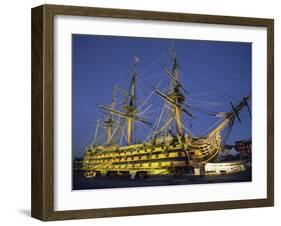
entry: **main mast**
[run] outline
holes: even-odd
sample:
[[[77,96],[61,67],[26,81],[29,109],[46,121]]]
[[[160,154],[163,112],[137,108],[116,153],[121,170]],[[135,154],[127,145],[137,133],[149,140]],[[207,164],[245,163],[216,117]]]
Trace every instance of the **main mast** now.
[[[98,107],[111,113],[112,114],[117,115],[125,119],[126,119],[126,127],[127,132],[126,136],[127,142],[129,145],[132,143],[133,137],[133,133],[134,125],[135,121],[141,122],[143,124],[147,126],[151,126],[151,123],[147,122],[146,120],[142,118],[137,116],[138,111],[136,101],[137,101],[136,94],[136,64],[139,60],[136,56],[134,59],[132,70],[132,77],[128,92],[116,86],[116,90],[117,89],[122,93],[128,97],[128,99],[127,103],[122,106],[122,110],[117,110],[102,105],[98,105]],[[111,127],[108,127],[108,133],[111,134]]]
[[[109,112],[109,118],[105,121],[105,125],[107,129],[107,135],[108,133],[107,139],[107,143],[110,144],[111,144],[112,140],[112,129],[115,122],[113,119],[113,113],[111,112]],[[112,90],[112,99],[110,107],[111,110],[114,110],[115,106],[115,101],[114,90]]]

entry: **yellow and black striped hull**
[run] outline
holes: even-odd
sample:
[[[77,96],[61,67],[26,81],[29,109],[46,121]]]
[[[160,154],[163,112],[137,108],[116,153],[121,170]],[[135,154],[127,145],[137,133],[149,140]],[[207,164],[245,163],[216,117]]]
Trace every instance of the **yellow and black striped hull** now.
[[[201,167],[207,162],[214,158],[221,149],[221,144],[220,135],[218,134],[211,138],[193,138],[185,139],[181,142],[176,142],[168,144],[163,143],[161,144],[154,144],[148,143],[123,146],[112,145],[110,146],[99,146],[97,147],[89,146],[85,153],[83,160],[83,165],[84,175],[87,177],[94,177],[100,175],[118,176],[147,175],[173,174],[177,174],[185,172],[185,170],[191,170],[195,168]]]

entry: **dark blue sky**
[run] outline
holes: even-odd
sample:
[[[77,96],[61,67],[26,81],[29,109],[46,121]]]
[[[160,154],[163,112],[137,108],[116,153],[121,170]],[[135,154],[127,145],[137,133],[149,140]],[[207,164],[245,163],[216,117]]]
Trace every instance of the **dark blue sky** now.
[[[161,66],[171,67],[171,48],[173,44],[176,48],[181,82],[188,91],[187,102],[197,108],[203,108],[210,111],[230,111],[230,101],[235,103],[243,97],[251,94],[251,70],[252,52],[251,43],[189,40],[176,40],[144,38],[84,35],[73,34],[72,39],[72,144],[74,158],[82,155],[87,145],[92,141],[95,128],[94,123],[100,116],[100,111],[93,103],[108,105],[111,100],[112,85],[116,84],[124,89],[128,89],[130,77],[130,71],[135,55],[140,59],[137,65],[138,83],[138,96],[143,99],[153,91],[150,85],[156,86],[161,81],[158,89],[165,90],[168,85],[168,79]],[[226,143],[231,144],[238,140],[251,138],[251,120],[245,109],[241,114],[242,123],[236,122]],[[190,126],[190,120],[186,119],[186,126],[197,135],[206,129],[216,120],[197,111],[191,111],[198,118],[193,120]],[[150,100],[156,110],[161,106],[162,100],[154,95]],[[159,112],[153,112],[149,110],[146,116],[148,120],[153,121]],[[207,104],[202,101],[220,103],[220,106],[197,106]]]

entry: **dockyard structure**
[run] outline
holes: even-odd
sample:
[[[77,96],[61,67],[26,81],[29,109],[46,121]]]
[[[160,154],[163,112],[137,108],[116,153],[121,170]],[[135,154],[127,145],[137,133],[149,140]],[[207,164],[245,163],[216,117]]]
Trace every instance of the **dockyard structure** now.
[[[214,175],[227,174],[231,174],[245,171],[247,168],[245,162],[237,161],[230,161],[226,162],[206,163],[204,170],[204,175]]]
[[[244,157],[244,158],[251,159],[252,153],[252,141],[250,140],[240,140],[242,141],[237,141],[236,143],[236,147],[237,151],[241,154],[240,155]]]

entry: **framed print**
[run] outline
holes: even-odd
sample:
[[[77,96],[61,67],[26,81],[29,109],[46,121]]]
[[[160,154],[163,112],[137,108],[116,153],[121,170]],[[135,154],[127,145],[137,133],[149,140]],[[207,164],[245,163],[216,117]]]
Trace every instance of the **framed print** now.
[[[272,206],[274,202],[274,66],[274,21],[270,19],[202,15],[52,5],[43,5],[32,9],[32,216],[41,220],[57,220],[137,215]]]

